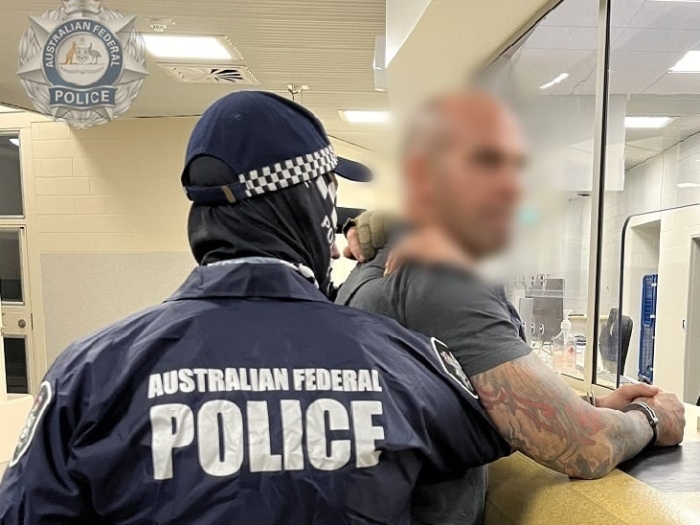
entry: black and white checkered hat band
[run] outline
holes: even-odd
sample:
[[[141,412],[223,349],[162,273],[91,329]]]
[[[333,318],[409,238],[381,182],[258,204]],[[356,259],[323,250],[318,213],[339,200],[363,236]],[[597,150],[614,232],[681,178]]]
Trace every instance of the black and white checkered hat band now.
[[[323,174],[334,170],[339,161],[330,145],[321,150],[248,172],[248,173],[238,175],[240,183],[244,185],[246,197],[257,196],[283,189],[312,180]]]
[[[233,204],[242,200],[280,190],[313,180],[326,173],[333,172],[338,163],[338,159],[330,145],[313,153],[304,155],[268,166],[237,175],[238,181],[221,186],[197,186],[185,185],[184,189],[189,199],[196,204],[203,205],[222,205]]]

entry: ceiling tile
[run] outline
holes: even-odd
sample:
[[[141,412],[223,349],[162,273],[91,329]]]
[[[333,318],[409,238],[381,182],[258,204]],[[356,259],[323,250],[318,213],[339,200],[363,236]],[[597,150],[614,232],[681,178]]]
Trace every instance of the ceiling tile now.
[[[614,49],[619,49],[629,51],[666,52],[675,52],[683,53],[695,47],[700,41],[700,32],[696,31],[647,28],[627,28],[622,31],[615,42]]]

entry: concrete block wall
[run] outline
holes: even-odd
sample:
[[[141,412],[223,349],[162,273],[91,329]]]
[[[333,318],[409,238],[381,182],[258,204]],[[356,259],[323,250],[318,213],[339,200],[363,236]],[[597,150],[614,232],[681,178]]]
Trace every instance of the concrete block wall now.
[[[188,206],[179,184],[179,176],[188,136],[196,120],[192,118],[119,120],[106,126],[80,131],[52,122],[32,123],[31,130],[36,221],[32,229],[37,236],[41,251],[124,252],[187,251],[185,222]]]

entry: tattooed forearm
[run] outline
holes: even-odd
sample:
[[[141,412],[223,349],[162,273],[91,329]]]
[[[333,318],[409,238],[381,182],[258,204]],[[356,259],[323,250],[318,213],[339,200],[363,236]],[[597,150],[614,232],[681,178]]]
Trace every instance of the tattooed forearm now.
[[[480,395],[482,404],[503,436],[514,447],[544,465],[577,478],[594,479],[606,475],[619,463],[635,455],[648,444],[653,432],[642,414],[633,412],[626,414],[617,411],[593,407],[575,395],[573,391],[532,354],[504,364],[470,379]]]

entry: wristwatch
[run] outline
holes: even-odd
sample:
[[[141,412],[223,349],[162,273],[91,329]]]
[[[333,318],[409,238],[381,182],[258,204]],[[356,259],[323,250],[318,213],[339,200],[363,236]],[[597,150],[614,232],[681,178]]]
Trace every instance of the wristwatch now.
[[[653,436],[648,446],[654,446],[658,439],[658,428],[659,420],[655,412],[646,402],[636,401],[624,406],[621,411],[625,413],[632,411],[637,411],[641,412],[646,416],[647,420],[651,427],[653,432]]]

